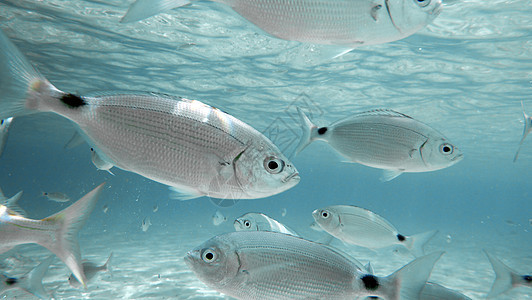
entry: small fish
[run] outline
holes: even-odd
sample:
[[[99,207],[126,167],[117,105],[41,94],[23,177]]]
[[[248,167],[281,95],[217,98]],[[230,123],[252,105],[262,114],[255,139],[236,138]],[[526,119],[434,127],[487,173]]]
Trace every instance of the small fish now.
[[[236,231],[270,231],[283,233],[292,235],[299,236],[296,232],[284,225],[270,217],[264,214],[260,213],[247,213],[237,218],[234,222],[234,226]]]
[[[25,211],[17,204],[23,193],[23,191],[20,191],[16,194],[10,198],[6,198],[3,193],[1,189],[0,190],[0,204],[5,206],[12,211],[13,211],[22,216],[26,216],[27,215]]]
[[[282,208],[281,212],[281,216],[284,217],[285,217],[287,213],[287,209],[286,208]]]
[[[62,203],[70,201],[70,199],[66,194],[58,192],[51,192],[53,193],[46,192],[42,192],[42,196],[46,197],[49,200]]]
[[[0,100],[0,118],[42,112],[51,112],[62,116],[77,124],[81,133],[106,161],[121,169],[139,174],[147,178],[171,187],[180,192],[172,197],[184,200],[205,196],[222,199],[254,199],[268,197],[282,192],[295,186],[300,180],[299,174],[294,166],[269,139],[251,126],[220,110],[196,100],[191,100],[153,93],[104,95],[91,97],[86,97],[60,91],[32,67],[26,59],[4,34],[0,31],[0,79],[10,84],[2,85],[2,96]]]
[[[290,235],[275,232],[261,231],[240,231],[217,236],[188,252],[184,259],[187,265],[204,284],[211,288],[231,297],[248,300],[281,299],[355,299],[366,296],[380,297],[384,299],[416,299],[430,274],[434,265],[444,252],[439,252],[418,258],[387,277],[379,277],[371,274],[357,261],[327,246]]]
[[[91,281],[98,273],[103,272],[108,272],[109,270],[109,264],[112,257],[113,253],[111,253],[106,261],[103,265],[99,266],[91,262],[84,262],[82,263],[84,272],[86,277],[87,283]],[[76,280],[75,275],[71,274],[68,279],[70,285],[74,288],[80,288],[81,284]]]
[[[492,298],[504,293],[513,288],[520,286],[532,287],[532,274],[528,275],[521,275],[507,266],[501,261],[497,258],[484,250],[485,253],[489,260],[492,265],[496,277],[491,289],[487,296],[488,299]]]
[[[227,221],[227,218],[218,210],[213,214],[212,219],[212,223],[216,226],[218,226],[224,222]]]
[[[406,115],[390,110],[382,109],[359,113],[340,120],[326,127],[318,127],[312,123],[302,111],[298,109],[303,135],[296,151],[296,155],[314,140],[324,140],[343,156],[352,162],[384,170],[381,181],[389,181],[405,172],[426,172],[446,168],[460,161],[463,157],[463,153],[440,133],[434,129]]]
[[[286,40],[309,43],[342,46],[350,50],[361,45],[370,45],[386,43],[404,38],[413,34],[422,29],[436,18],[442,9],[442,4],[440,0],[389,0],[377,1],[355,0],[308,0],[304,1],[288,0],[269,1],[265,0],[250,1],[246,0],[212,0],[229,6],[236,12],[262,30],[275,37]],[[138,0],[131,5],[121,22],[134,22],[171,9],[189,4],[190,0]]]
[[[109,209],[108,205],[104,205],[102,208],[103,213],[107,214],[105,213],[107,213]]]
[[[145,217],[142,222],[141,227],[141,228],[143,232],[146,232],[152,224],[150,220],[150,217]]]
[[[6,146],[8,135],[8,131],[13,119],[14,118],[10,117],[5,119],[0,120],[0,158]]]
[[[88,218],[94,208],[100,194],[105,184],[101,184],[76,202],[65,209],[55,214],[41,220],[36,220],[25,218],[8,209],[5,205],[0,205],[0,239],[2,242],[0,245],[0,254],[5,252],[18,245],[32,243],[38,244],[46,248],[52,252],[63,261],[85,288],[86,279],[83,271],[83,267],[81,263],[80,250],[77,238],[77,234]]]
[[[159,209],[158,205],[155,205],[153,208],[153,212],[157,212]]]
[[[98,170],[102,170],[106,171],[110,174],[114,176],[114,175],[110,170],[113,166],[113,164],[108,162],[101,157],[94,149],[95,148],[90,148],[91,152],[91,159],[94,165]]]
[[[438,231],[432,231],[410,236],[401,235],[396,228],[386,220],[380,216],[368,210],[359,207],[347,205],[336,205],[320,209],[315,210],[312,214],[316,222],[324,230],[333,236],[347,243],[356,245],[372,249],[376,249],[399,245],[404,247],[413,253],[417,257],[424,254],[423,247]]]
[[[522,145],[525,139],[532,130],[532,116],[527,115],[525,111],[524,104],[522,100],[521,102],[524,119],[524,128],[523,132],[522,137],[515,155],[514,158],[513,162],[516,162],[517,159]]]
[[[9,277],[3,274],[0,274],[0,295],[9,290],[14,289],[21,289],[27,292],[32,294],[41,299],[48,299],[52,298],[48,294],[44,289],[42,282],[44,276],[48,270],[50,265],[53,260],[54,256],[50,256],[43,261],[37,266],[33,269],[27,273],[18,278]]]

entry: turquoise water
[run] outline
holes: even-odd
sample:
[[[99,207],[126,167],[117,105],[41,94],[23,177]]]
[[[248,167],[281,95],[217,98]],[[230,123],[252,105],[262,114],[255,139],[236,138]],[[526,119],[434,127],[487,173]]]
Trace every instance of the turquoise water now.
[[[407,235],[438,228],[440,234],[428,244],[427,251],[446,250],[445,256],[436,264],[431,280],[461,292],[474,299],[484,299],[495,276],[482,250],[486,248],[522,274],[532,271],[532,193],[531,184],[532,140],[526,140],[517,163],[512,162],[523,130],[521,104],[532,114],[532,1],[445,1],[443,13],[428,27],[407,39],[383,45],[362,47],[336,59],[323,59],[323,47],[271,38],[223,5],[203,1],[133,24],[117,23],[132,1],[0,1],[0,28],[44,75],[60,89],[84,95],[100,91],[133,90],[160,92],[195,99],[216,106],[265,133],[287,154],[291,155],[301,133],[295,118],[295,105],[309,108],[316,123],[325,125],[352,113],[377,108],[389,108],[405,113],[439,130],[463,151],[466,158],[452,167],[435,172],[405,174],[388,183],[379,182],[380,170],[343,162],[326,143],[315,142],[293,159],[302,177],[300,184],[288,191],[266,199],[241,201],[232,207],[219,209],[229,221],[214,227],[211,217],[217,209],[205,198],[183,202],[168,199],[167,187],[114,167],[115,177],[92,166],[88,145],[65,150],[64,146],[75,130],[69,122],[57,116],[45,114],[16,118],[11,128],[8,144],[0,160],[0,186],[7,197],[24,190],[20,204],[32,218],[43,218],[68,206],[40,198],[41,192],[64,192],[75,200],[103,181],[108,183],[96,209],[79,236],[83,256],[101,264],[113,251],[112,272],[102,274],[90,283],[87,292],[70,288],[67,281],[70,272],[57,258],[44,280],[46,290],[60,299],[169,299],[224,299],[222,295],[204,286],[181,260],[187,251],[216,234],[233,231],[232,220],[249,211],[266,213],[311,239],[321,236],[309,228],[312,210],[334,204],[351,204],[370,209],[386,218]],[[0,256],[11,276],[21,275],[50,253],[38,246],[21,246]],[[387,275],[413,258],[372,251],[336,243],[338,247],[364,262],[370,259],[378,275]],[[532,289],[518,288],[496,299],[532,299]],[[143,219],[149,216],[153,224],[146,233],[139,228]],[[6,297],[27,298],[27,293],[11,291]]]

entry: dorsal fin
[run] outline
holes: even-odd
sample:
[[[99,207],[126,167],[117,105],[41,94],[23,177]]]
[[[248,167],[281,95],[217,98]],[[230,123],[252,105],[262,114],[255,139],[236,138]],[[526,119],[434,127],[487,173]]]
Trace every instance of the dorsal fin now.
[[[374,109],[376,110],[372,110],[358,113],[352,116],[381,116],[400,117],[412,119],[414,119],[413,118],[405,114],[389,109]]]

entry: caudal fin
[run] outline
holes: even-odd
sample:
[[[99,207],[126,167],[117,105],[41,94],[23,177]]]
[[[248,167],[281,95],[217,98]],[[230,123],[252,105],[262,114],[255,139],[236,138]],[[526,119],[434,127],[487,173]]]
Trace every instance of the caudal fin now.
[[[13,211],[22,216],[26,216],[26,212],[17,204],[18,201],[21,197],[23,193],[23,191],[20,191],[12,197],[6,200],[5,205],[8,208]]]
[[[42,220],[43,221],[48,221],[60,224],[56,232],[56,237],[54,241],[50,240],[42,243],[41,245],[47,248],[61,259],[70,269],[74,275],[83,286],[86,287],[86,279],[81,261],[80,248],[78,243],[77,234],[86,222],[94,208],[100,194],[103,189],[105,182],[100,185],[67,208],[53,215]]]
[[[19,287],[36,296],[41,299],[50,299],[50,296],[46,292],[42,284],[42,281],[50,265],[53,260],[54,256],[51,255],[46,259],[40,263],[37,267],[32,270],[18,279]]]
[[[302,130],[302,135],[299,143],[295,151],[295,155],[296,155],[300,152],[314,140],[316,135],[317,135],[317,126],[313,124],[311,120],[307,117],[299,107],[297,107],[298,114],[300,119],[300,126]]]
[[[492,298],[497,296],[513,288],[515,278],[520,278],[520,276],[513,270],[507,266],[501,261],[497,258],[489,253],[485,250],[483,250],[488,258],[492,266],[496,276],[495,280],[490,291],[487,296],[487,298]]]
[[[434,230],[432,231],[426,232],[406,237],[405,244],[404,244],[407,249],[412,252],[412,253],[415,257],[419,257],[423,255],[424,255],[424,247],[428,242],[431,239],[437,234],[438,230]]]
[[[126,23],[138,21],[142,20],[166,11],[189,4],[191,2],[188,0],[138,0],[132,4],[125,15],[124,15],[120,21],[122,23]]]
[[[532,129],[532,117],[526,114],[524,106],[523,101],[521,101],[524,118],[524,128],[522,138],[520,142],[514,158],[513,162],[516,162],[517,159],[522,145],[525,139]]]

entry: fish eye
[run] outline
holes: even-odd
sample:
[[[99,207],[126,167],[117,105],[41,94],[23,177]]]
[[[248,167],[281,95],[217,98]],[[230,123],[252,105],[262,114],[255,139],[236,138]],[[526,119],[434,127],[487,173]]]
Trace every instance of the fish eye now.
[[[250,220],[249,222],[247,219],[244,223],[244,225],[246,228],[250,228],[251,226]]]
[[[417,5],[421,7],[425,7],[431,3],[431,0],[413,0]]]
[[[325,219],[326,219],[330,216],[329,212],[324,210],[324,211],[321,212],[321,216]]]
[[[454,149],[454,147],[450,144],[445,143],[445,144],[440,145],[440,152],[445,155],[449,155],[453,153]]]
[[[276,157],[270,156],[271,157],[267,157],[264,161],[264,166],[267,171],[272,174],[277,174],[281,172],[284,168],[285,165],[283,160],[280,159]]]
[[[203,250],[202,257],[203,261],[207,263],[210,263],[216,260],[217,256],[217,255],[214,249],[210,248]]]

